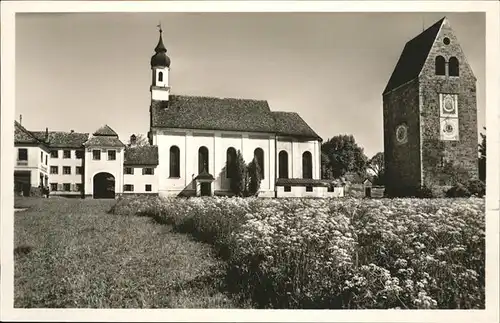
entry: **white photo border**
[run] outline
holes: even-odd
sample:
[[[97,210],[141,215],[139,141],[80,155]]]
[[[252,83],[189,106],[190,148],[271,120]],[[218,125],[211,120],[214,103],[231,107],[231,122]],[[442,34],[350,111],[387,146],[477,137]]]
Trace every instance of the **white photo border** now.
[[[499,97],[500,81],[498,63],[500,56],[499,1],[1,1],[1,112],[0,171],[1,239],[0,243],[1,253],[1,300],[0,321],[77,321],[100,322],[106,321],[129,322],[161,322],[165,321],[184,322],[188,321],[249,322],[421,322],[498,322],[499,318],[499,182],[500,178],[498,157],[499,145]],[[267,310],[169,309],[154,310],[104,309],[13,309],[13,302],[13,220],[13,186],[14,152],[15,87],[15,14],[25,12],[51,13],[62,12],[245,12],[484,12],[486,17],[486,125],[488,140],[486,218],[486,310]]]

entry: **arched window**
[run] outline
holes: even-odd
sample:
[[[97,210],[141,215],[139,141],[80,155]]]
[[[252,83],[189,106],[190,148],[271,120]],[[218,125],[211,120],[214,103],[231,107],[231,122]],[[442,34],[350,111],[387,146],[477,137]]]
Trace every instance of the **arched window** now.
[[[437,56],[435,60],[435,74],[438,75],[445,75],[445,58],[442,56]]]
[[[254,155],[255,159],[259,165],[260,169],[260,178],[263,179],[264,179],[264,153],[262,149],[260,148],[256,148],[254,151]]]
[[[280,151],[278,156],[279,164],[278,178],[288,178],[288,154],[286,151],[282,150],[283,151]]]
[[[455,57],[451,57],[449,60],[448,67],[449,65],[449,76],[459,76],[459,62],[457,58]]]
[[[237,156],[235,148],[231,147],[227,149],[226,164],[226,178],[231,178],[233,173],[234,173],[234,169],[236,161],[236,158]]]
[[[159,82],[163,82],[163,72],[159,72],[158,76],[158,80]]]
[[[204,170],[208,172],[209,168],[209,158],[208,149],[205,147],[203,146],[199,148],[198,155],[198,173],[200,173]]]
[[[178,147],[176,146],[171,146],[170,151],[170,168],[169,177],[176,178],[180,177],[180,151]]]
[[[312,179],[312,156],[310,152],[308,151],[307,151],[303,153],[302,158],[302,162],[303,178],[308,179]]]

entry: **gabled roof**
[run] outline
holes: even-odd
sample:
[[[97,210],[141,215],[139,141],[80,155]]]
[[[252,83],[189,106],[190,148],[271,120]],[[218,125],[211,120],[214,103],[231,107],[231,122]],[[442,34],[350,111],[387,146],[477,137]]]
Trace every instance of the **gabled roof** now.
[[[297,113],[293,112],[272,112],[273,116],[275,120],[275,132],[280,135],[286,135],[312,138],[322,140],[315,132]]]
[[[46,131],[32,131],[33,135],[42,141],[46,143],[52,148],[82,148],[84,143],[88,140],[89,135],[88,133],[68,132],[56,131],[52,131],[48,132],[48,138],[46,138]]]
[[[158,146],[148,145],[147,146],[129,147],[125,149],[124,156],[124,165],[158,165]]]
[[[29,131],[22,126],[19,122],[15,121],[15,125],[14,142],[16,144],[39,144],[44,145],[44,143],[36,137]]]
[[[440,20],[425,30],[419,35],[407,42],[399,59],[393,72],[383,93],[385,94],[390,91],[418,77],[423,68],[428,55],[446,17],[445,17]]]
[[[267,101],[261,100],[226,98],[203,97],[191,96],[171,95],[168,102],[160,101],[153,101],[151,106],[152,122],[152,127],[217,130],[272,133],[321,139],[297,113],[285,112],[271,112]]]
[[[97,130],[92,134],[95,136],[114,136],[118,137],[118,134],[110,127],[106,124]]]
[[[204,170],[195,177],[194,180],[205,180],[212,181],[216,179],[209,173],[204,169]]]
[[[274,120],[268,105],[267,101],[227,98],[222,98],[191,96],[171,95],[168,102],[168,106],[165,110],[165,102],[157,101],[152,103],[152,127],[177,128],[239,131],[258,132],[274,132]]]
[[[85,147],[108,147],[119,148],[126,146],[119,140],[118,135],[112,128],[107,125],[104,125],[96,131],[93,134],[84,144]]]
[[[116,137],[106,136],[105,136],[91,136],[84,144],[85,147],[108,147],[121,148],[126,146]]]

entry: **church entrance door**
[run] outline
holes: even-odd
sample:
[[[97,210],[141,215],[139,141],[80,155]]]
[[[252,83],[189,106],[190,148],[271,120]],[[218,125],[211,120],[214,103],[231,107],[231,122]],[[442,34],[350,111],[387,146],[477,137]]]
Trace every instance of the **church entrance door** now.
[[[201,184],[200,182],[201,188],[201,196],[211,196],[211,183],[209,182],[202,182]]]

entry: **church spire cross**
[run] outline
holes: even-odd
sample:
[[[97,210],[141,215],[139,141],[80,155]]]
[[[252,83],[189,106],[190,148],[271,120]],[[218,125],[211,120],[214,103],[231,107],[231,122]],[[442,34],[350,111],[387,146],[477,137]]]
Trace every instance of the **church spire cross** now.
[[[157,29],[158,28],[160,33],[159,40],[159,41],[155,49],[156,54],[157,53],[161,52],[165,52],[167,51],[165,46],[164,46],[162,38],[162,34],[163,30],[162,29],[161,22],[157,25]]]

